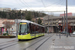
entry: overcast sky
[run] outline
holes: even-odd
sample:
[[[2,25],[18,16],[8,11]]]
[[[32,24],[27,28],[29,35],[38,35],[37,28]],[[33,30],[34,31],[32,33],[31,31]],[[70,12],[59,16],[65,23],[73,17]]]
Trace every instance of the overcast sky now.
[[[64,11],[65,10],[66,0],[0,0],[0,7],[3,8],[8,8],[15,9],[13,8],[25,10],[27,9],[30,10],[43,11]],[[75,0],[68,0],[68,12],[70,12],[75,13],[75,2],[74,4]]]

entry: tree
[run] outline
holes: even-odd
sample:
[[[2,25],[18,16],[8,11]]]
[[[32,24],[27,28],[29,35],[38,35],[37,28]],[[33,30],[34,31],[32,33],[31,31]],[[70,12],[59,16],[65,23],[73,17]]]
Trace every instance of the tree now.
[[[12,10],[8,12],[2,11],[0,11],[0,18],[4,18],[11,19],[18,19],[16,18],[21,19],[21,15],[22,15],[23,19],[32,20],[32,18],[36,18],[42,16],[40,17],[44,17],[46,14],[42,12],[31,11],[27,11],[26,9],[26,11],[18,10]],[[22,13],[21,14],[21,12],[22,12]]]
[[[41,25],[42,21],[39,17],[38,22],[39,25],[40,23]]]
[[[30,20],[31,22],[32,19],[31,12],[28,12],[25,17],[26,20]]]
[[[8,29],[9,29],[8,33],[10,33],[10,27],[11,29],[12,25],[11,23],[13,22],[6,21],[4,22],[3,23],[5,28]]]

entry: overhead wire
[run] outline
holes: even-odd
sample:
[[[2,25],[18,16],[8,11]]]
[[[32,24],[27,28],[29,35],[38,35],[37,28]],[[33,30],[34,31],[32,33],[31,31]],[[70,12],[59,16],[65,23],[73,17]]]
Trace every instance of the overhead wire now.
[[[42,3],[45,8],[45,5],[43,1],[44,0],[41,0]]]
[[[24,7],[26,5],[21,5],[20,3],[22,2],[19,3],[18,1],[20,0],[15,0],[17,1],[16,4],[17,2],[20,6]]]
[[[30,8],[23,2],[21,1],[23,0],[19,0],[22,4],[28,8]]]
[[[30,6],[25,2],[25,0],[19,0],[21,4],[25,5],[23,7],[26,6],[27,7],[30,8]],[[49,7],[44,4],[43,0],[40,1],[42,2],[43,6],[46,8],[46,7]],[[53,3],[53,4],[57,3],[58,1]],[[50,6],[53,6],[53,5],[50,5]],[[23,1],[24,1],[24,2]],[[25,2],[25,3],[24,2]]]
[[[62,6],[64,2],[65,1],[60,0],[60,2],[57,2],[59,1],[52,3],[54,4],[59,6],[62,7],[61,4]],[[48,6],[45,6],[45,5],[43,1],[44,0],[41,0],[44,7],[46,8]],[[54,7],[49,8],[52,9]],[[52,6],[54,5],[49,5]],[[58,5],[59,3],[60,5]],[[56,4],[56,3],[57,3],[58,4]],[[48,9],[47,10],[48,12]],[[63,9],[63,11],[64,11],[64,10]],[[61,10],[61,12],[62,12],[62,11]]]
[[[49,6],[54,6],[52,4],[55,4],[55,5],[60,4],[61,2],[58,2],[62,0],[58,0],[58,1],[54,2],[50,5]],[[48,5],[44,7],[48,7]],[[56,3],[58,3],[56,4]]]
[[[59,1],[52,3],[53,4],[58,5],[59,3],[60,5],[58,6],[61,6],[63,3],[63,2],[64,1],[60,0],[61,2],[57,2]],[[55,6],[53,5],[45,6],[45,5],[43,1],[44,0],[41,0],[43,5],[45,8],[51,6]],[[62,3],[62,4],[60,4],[61,3]],[[56,3],[57,3],[57,4],[56,4]]]
[[[26,4],[26,5],[30,7],[25,0],[23,0]]]
[[[25,7],[25,5],[21,5],[22,4],[18,3],[18,0],[14,1],[16,2],[13,2],[13,4],[8,4],[2,3],[2,5],[7,5],[5,7],[13,6],[11,7],[16,8],[18,7],[14,4],[16,3],[18,4],[22,7]],[[8,2],[7,1],[7,3],[8,3]]]
[[[57,12],[53,12],[56,13],[61,14],[59,12],[62,12],[61,13],[65,11],[66,10],[59,10],[59,7],[63,7],[62,6],[64,3],[64,1],[60,0],[61,2],[61,4],[60,3],[60,2],[56,5],[58,5],[58,6],[56,10],[59,11]],[[49,8],[52,9],[54,7]],[[59,4],[60,4],[59,6],[58,4]]]
[[[60,2],[55,5],[59,6],[62,7],[62,6],[64,2],[65,1],[59,0],[61,1],[61,5],[60,3]],[[60,5],[58,5],[59,3]]]
[[[60,5],[58,6],[63,7],[61,5],[63,4],[63,2],[61,1],[63,0],[59,0],[62,2],[58,2],[58,1],[53,3],[53,4],[58,5],[56,4],[54,3],[57,3],[60,4]],[[46,7],[44,3],[43,0],[41,0],[41,1],[43,5],[45,9]],[[54,5],[49,5],[52,6]],[[62,3],[62,4],[61,4],[60,3]],[[47,11],[48,11],[48,10],[47,9]]]
[[[30,8],[30,6],[25,2],[25,0],[17,0],[20,1],[21,4],[19,4],[18,2],[15,2],[18,3],[21,7],[25,7],[26,6],[27,8]],[[43,0],[41,0],[42,4],[43,4],[44,8],[49,7],[45,5],[45,3],[43,2]],[[53,3],[53,4],[57,3],[59,1]],[[53,5],[50,5],[50,6],[53,6]],[[61,2],[63,2],[60,0]],[[23,4],[23,5],[20,5]],[[24,2],[23,1],[24,1]],[[25,3],[24,2],[25,2]],[[59,4],[59,3],[58,3]]]

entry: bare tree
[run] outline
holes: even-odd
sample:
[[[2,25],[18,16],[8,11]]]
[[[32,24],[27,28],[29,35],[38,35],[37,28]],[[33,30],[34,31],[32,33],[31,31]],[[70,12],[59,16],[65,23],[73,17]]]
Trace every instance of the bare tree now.
[[[8,21],[4,21],[6,22],[3,22],[5,28],[8,29],[8,33],[10,33],[10,29],[12,26],[12,22]]]

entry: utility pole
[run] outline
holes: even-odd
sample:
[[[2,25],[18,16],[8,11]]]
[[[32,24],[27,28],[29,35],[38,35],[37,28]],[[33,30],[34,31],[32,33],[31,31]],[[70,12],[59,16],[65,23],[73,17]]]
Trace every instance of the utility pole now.
[[[63,30],[63,16],[62,18],[62,32]]]
[[[74,22],[73,24],[73,33],[74,31]]]
[[[67,4],[68,0],[66,0],[66,33],[68,38],[68,23],[67,12],[67,6],[68,2]]]
[[[22,11],[20,9],[21,13],[21,21],[22,19]]]
[[[22,19],[22,13],[21,15],[21,21]]]
[[[65,25],[65,10],[64,12],[64,27]],[[64,30],[65,32],[65,27]]]
[[[49,14],[48,16],[48,35],[49,33]]]
[[[16,12],[16,18],[17,16],[16,23],[16,38],[18,35],[18,17]]]

